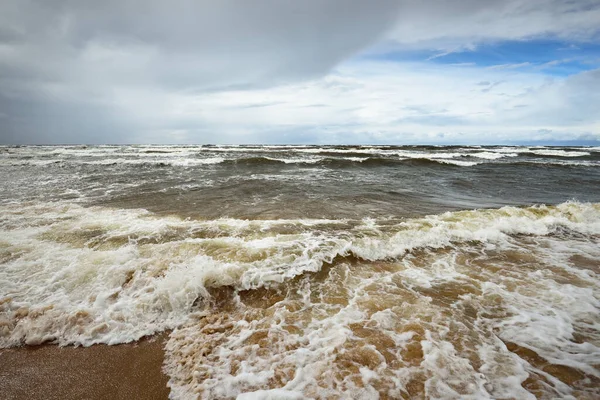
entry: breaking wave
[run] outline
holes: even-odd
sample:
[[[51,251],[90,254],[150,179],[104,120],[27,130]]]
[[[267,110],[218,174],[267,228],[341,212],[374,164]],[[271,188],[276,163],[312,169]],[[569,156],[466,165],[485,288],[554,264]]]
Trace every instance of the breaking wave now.
[[[159,217],[143,210],[125,210],[96,207],[86,208],[74,204],[58,203],[6,204],[1,208],[2,236],[0,243],[0,285],[3,289],[1,302],[3,318],[0,341],[3,347],[52,341],[63,344],[123,343],[159,331],[176,327],[186,319],[195,302],[207,296],[207,287],[231,286],[244,290],[272,286],[308,272],[316,272],[339,257],[351,256],[371,261],[401,258],[416,249],[431,249],[462,245],[474,242],[504,244],[514,235],[546,236],[562,230],[583,235],[600,235],[600,205],[572,203],[524,208],[505,207],[500,209],[456,212],[405,220],[249,220],[221,219],[209,221],[182,220],[175,217]]]

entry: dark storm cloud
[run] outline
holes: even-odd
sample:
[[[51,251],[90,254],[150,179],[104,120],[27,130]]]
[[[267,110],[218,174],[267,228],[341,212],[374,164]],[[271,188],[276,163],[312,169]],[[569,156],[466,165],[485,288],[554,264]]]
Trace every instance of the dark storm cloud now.
[[[34,131],[39,130],[39,140],[47,140],[48,135],[40,130],[56,127],[57,141],[115,141],[123,130],[98,139],[96,130],[79,129],[80,123],[69,129],[69,120],[74,121],[83,115],[100,111],[98,118],[113,120],[115,128],[128,120],[113,102],[114,91],[144,89],[202,91],[236,87],[261,87],[323,75],[333,66],[378,38],[396,19],[397,2],[390,0],[372,2],[324,1],[227,0],[221,1],[18,1],[4,1],[0,7],[0,87],[3,110],[2,142],[19,140],[24,128],[28,133],[23,141],[37,140]],[[21,119],[29,112],[29,122]]]

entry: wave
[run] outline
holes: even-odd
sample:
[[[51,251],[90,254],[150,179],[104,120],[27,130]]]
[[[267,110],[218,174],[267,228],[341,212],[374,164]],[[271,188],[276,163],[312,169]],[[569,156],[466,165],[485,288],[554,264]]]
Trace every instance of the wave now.
[[[419,249],[461,248],[475,242],[507,247],[517,235],[545,236],[574,234],[592,236],[600,234],[600,204],[563,203],[557,206],[505,207],[498,209],[454,212],[414,219],[398,220],[324,220],[320,219],[260,220],[221,219],[206,221],[182,220],[176,217],[160,217],[144,210],[129,210],[94,207],[87,208],[67,202],[50,203],[6,204],[0,207],[1,236],[0,245],[0,286],[3,290],[0,300],[0,347],[49,342],[64,344],[124,343],[162,330],[175,328],[185,322],[197,301],[210,297],[208,289],[229,286],[242,290],[272,287],[306,273],[319,271],[341,257],[350,256],[369,261],[400,259]]]
[[[587,167],[600,167],[600,161],[582,160],[568,160],[546,159],[540,160],[514,160],[516,161],[511,163],[508,165],[523,166],[539,166],[562,167],[566,168]]]
[[[482,152],[468,153],[464,155],[466,156],[480,158],[490,160],[495,160],[507,157],[518,157],[519,154],[513,151],[511,152],[504,152],[484,151]]]
[[[531,149],[526,152],[537,155],[555,157],[576,157],[591,156],[590,152],[584,151],[573,151],[550,149]]]
[[[423,165],[443,165],[466,166],[473,166],[479,164],[478,162],[459,160],[455,160],[448,158],[439,159],[431,158],[400,158],[378,157],[323,157],[301,158],[286,158],[264,157],[250,157],[224,160],[224,163],[232,165],[251,165],[255,166],[262,165],[268,165],[303,164],[341,168],[346,167],[353,167],[359,165],[367,167],[410,165],[416,166]]]
[[[595,158],[593,148],[576,148],[484,147],[386,146],[175,146],[123,146],[81,147],[27,146],[17,148],[5,147],[0,162],[0,166],[52,166],[87,165],[181,167],[191,167],[215,164],[236,165],[265,165],[288,164],[292,165],[353,166],[360,164],[364,166],[391,165],[398,162],[409,165],[421,165],[434,163],[466,167],[491,163],[510,164],[541,160],[556,161],[558,165],[563,165],[562,160],[570,162],[572,166],[592,166],[599,163]],[[412,163],[406,160],[417,160]]]
[[[226,160],[224,164],[237,165],[246,165],[250,166],[265,165],[298,164],[314,164],[318,163],[323,160],[319,158],[310,159],[312,158],[284,158],[264,157],[259,156],[255,157],[250,157],[231,159]]]
[[[143,158],[138,159],[124,158],[109,158],[93,160],[85,159],[47,159],[25,158],[0,160],[0,166],[31,166],[35,167],[52,166],[113,166],[190,168],[222,164],[227,165],[265,166],[270,165],[308,165],[344,168],[358,166],[370,167],[385,166],[423,166],[448,165],[464,167],[470,167],[482,164],[497,164],[490,161],[499,159],[486,155],[464,155],[459,158],[447,157],[385,157],[370,156],[366,157],[312,157],[308,158],[292,157],[272,157],[266,156],[231,158],[218,157],[206,158],[157,158],[153,159]],[[513,159],[508,162],[503,162],[499,165],[541,165],[571,167],[600,167],[600,162],[595,160],[563,160],[541,156],[540,160],[517,158]],[[472,158],[486,159],[484,161],[471,161]]]
[[[211,158],[132,158],[104,158],[91,160],[86,158],[80,159],[16,159],[0,160],[0,165],[17,166],[37,166],[60,165],[78,165],[101,166],[112,166],[125,165],[132,166],[185,167],[219,164],[227,160],[218,156]]]
[[[369,157],[365,158],[331,158],[325,159],[322,163],[326,165],[330,165],[339,167],[344,166],[353,166],[357,165],[370,166],[399,166],[403,165],[414,166],[434,166],[449,165],[467,167],[478,165],[478,162],[461,160],[457,160],[449,158],[445,159],[441,159],[421,157],[407,158],[395,158],[373,157]]]

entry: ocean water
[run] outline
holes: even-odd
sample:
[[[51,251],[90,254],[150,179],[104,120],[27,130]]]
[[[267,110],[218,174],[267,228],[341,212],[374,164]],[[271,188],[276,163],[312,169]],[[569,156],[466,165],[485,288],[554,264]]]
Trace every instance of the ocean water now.
[[[0,348],[48,342],[65,345],[119,344],[168,330],[164,368],[170,379],[171,397],[177,399],[375,399],[419,398],[460,399],[600,398],[600,147],[271,146],[0,146]]]

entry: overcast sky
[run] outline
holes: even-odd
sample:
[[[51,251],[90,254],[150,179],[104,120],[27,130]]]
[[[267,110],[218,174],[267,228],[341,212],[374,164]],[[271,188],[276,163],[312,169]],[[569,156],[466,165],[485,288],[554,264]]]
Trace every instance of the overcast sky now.
[[[379,143],[386,144],[447,143],[498,144],[511,143],[569,143],[592,144],[600,139],[600,0],[287,0],[103,0],[0,0],[0,143]]]

